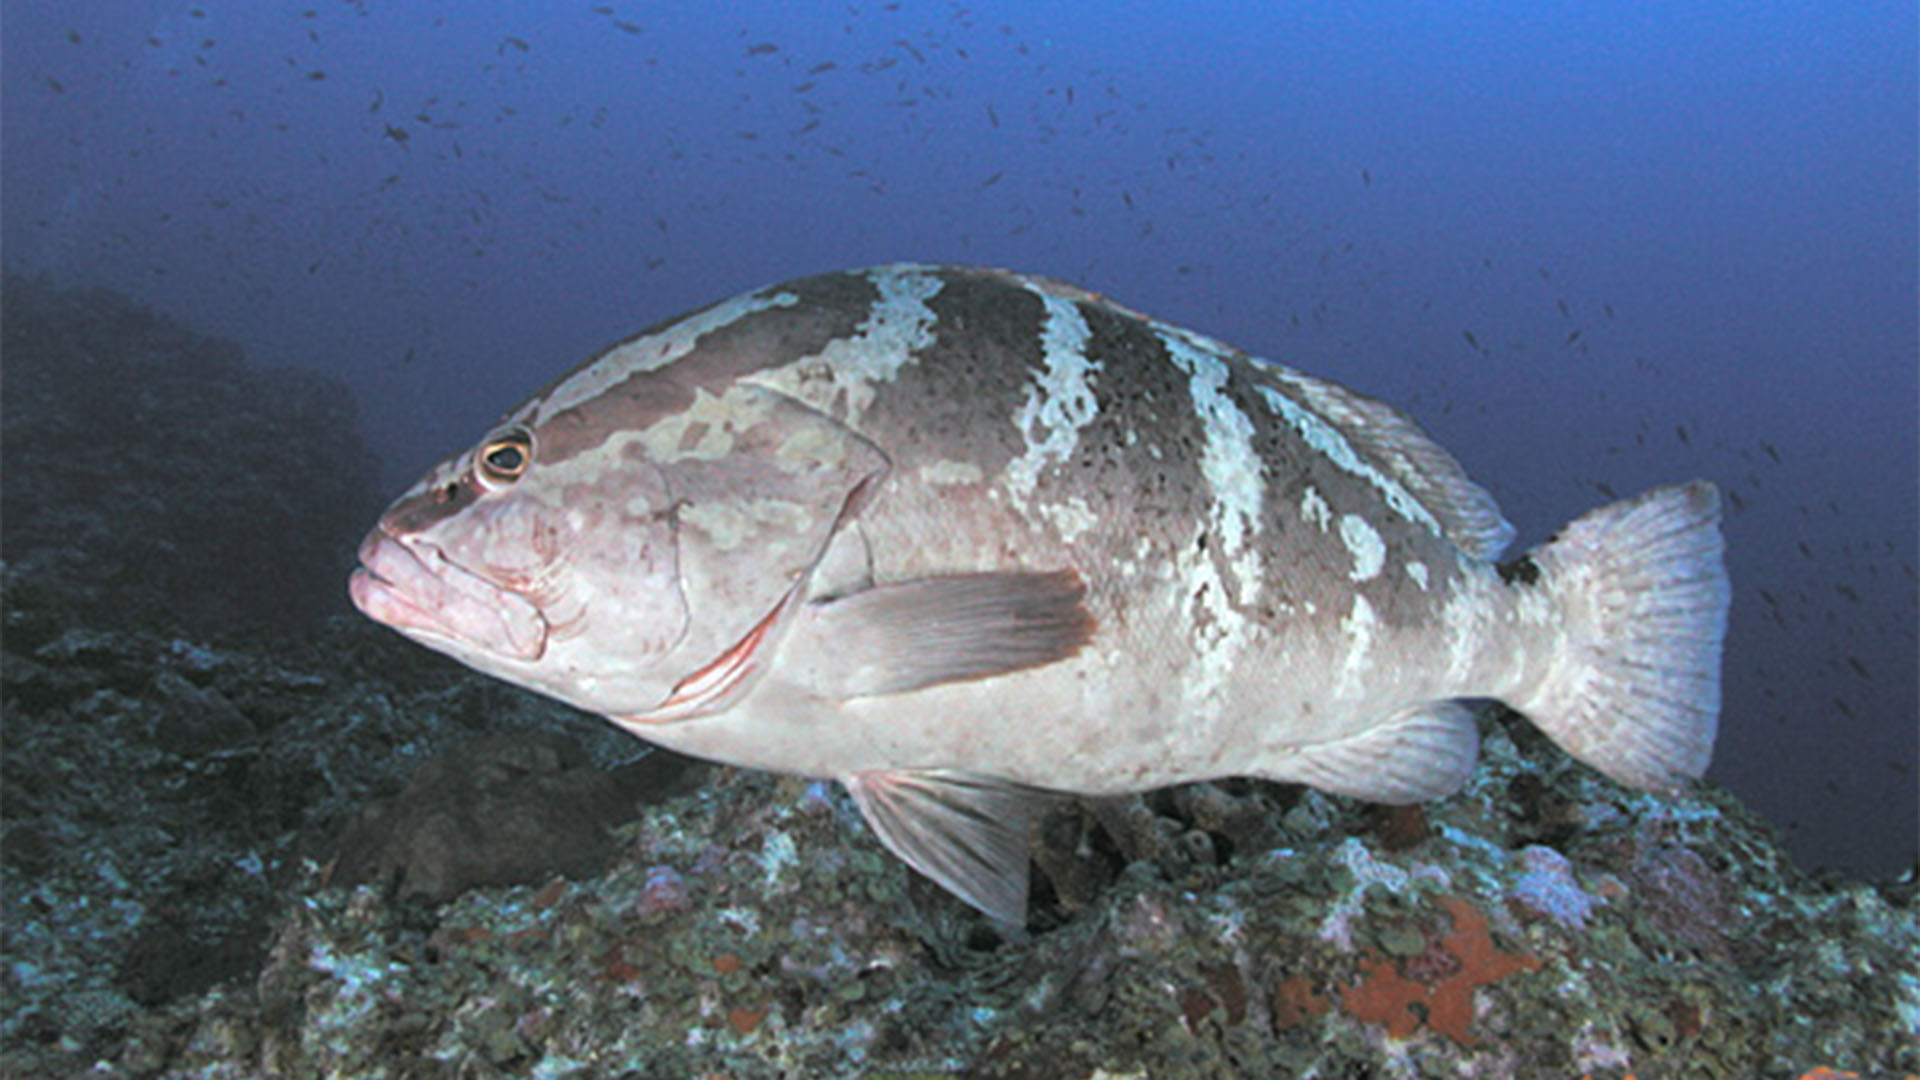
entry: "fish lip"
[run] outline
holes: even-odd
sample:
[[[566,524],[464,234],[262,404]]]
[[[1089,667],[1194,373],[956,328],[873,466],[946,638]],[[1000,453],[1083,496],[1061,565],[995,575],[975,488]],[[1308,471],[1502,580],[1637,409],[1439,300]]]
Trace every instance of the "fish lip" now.
[[[358,554],[360,564],[349,577],[349,596],[361,613],[408,636],[522,661],[538,660],[545,652],[549,627],[540,609],[523,595],[490,583],[447,559],[437,548],[400,539],[378,527],[364,538]]]

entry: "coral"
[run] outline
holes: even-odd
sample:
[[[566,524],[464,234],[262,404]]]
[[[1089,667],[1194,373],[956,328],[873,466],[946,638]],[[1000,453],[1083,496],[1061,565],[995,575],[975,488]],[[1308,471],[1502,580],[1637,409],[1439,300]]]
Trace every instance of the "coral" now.
[[[1388,956],[1362,949],[1356,967],[1358,978],[1333,995],[1318,991],[1311,981],[1296,975],[1283,981],[1276,995],[1275,1027],[1285,1030],[1337,1007],[1361,1022],[1382,1025],[1389,1036],[1403,1040],[1425,1027],[1465,1047],[1477,1041],[1470,1029],[1475,1017],[1475,992],[1522,973],[1541,970],[1542,960],[1534,955],[1503,950],[1493,943],[1488,919],[1465,897],[1441,894],[1434,901],[1446,916],[1447,930],[1432,925],[1409,933],[1400,919],[1377,929],[1374,936]]]
[[[1548,918],[1576,929],[1584,929],[1596,905],[1605,904],[1607,899],[1584,890],[1574,878],[1570,861],[1554,849],[1538,845],[1529,845],[1518,852],[1516,858],[1523,870],[1511,893],[1512,900],[1523,909],[1537,916]]]
[[[1273,1024],[1276,1031],[1283,1033],[1307,1024],[1323,1016],[1333,1008],[1330,998],[1317,987],[1314,981],[1305,975],[1295,974],[1285,977],[1275,988],[1273,998]]]

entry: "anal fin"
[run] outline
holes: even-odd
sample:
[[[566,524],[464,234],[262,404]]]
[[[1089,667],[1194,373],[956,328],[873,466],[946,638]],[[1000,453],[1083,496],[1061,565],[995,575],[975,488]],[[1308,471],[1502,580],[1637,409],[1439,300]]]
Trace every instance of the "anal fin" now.
[[[1259,775],[1286,782],[1301,783],[1329,792],[1384,804],[1405,805],[1450,795],[1462,786],[1473,769],[1478,753],[1478,730],[1474,711],[1462,702],[1448,700],[1423,704],[1400,712],[1380,724],[1343,739],[1302,747],[1282,760],[1259,770]]]
[[[991,776],[950,769],[866,771],[841,777],[869,825],[893,854],[973,907],[998,920],[1017,925],[1024,924],[1028,884],[1028,825],[1046,797],[1043,792]]]
[[[818,696],[836,700],[904,692],[954,681],[991,677],[1052,663],[1074,655],[1090,638],[1096,624],[1085,603],[1086,587],[1074,571],[1000,572],[944,575],[881,585],[809,606],[782,654],[782,666],[794,681]]]

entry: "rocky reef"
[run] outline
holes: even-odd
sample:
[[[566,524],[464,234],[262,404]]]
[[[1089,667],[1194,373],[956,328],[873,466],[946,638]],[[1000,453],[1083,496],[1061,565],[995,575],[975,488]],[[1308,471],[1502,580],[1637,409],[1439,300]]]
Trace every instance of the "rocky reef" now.
[[[1007,928],[976,914],[887,855],[833,784],[714,768],[654,752],[602,722],[470,674],[354,616],[315,611],[290,634],[248,639],[245,597],[174,616],[176,590],[207,598],[199,570],[128,583],[121,570],[149,557],[76,498],[34,489],[114,560],[111,576],[45,549],[63,535],[43,516],[8,532],[0,585],[0,786],[0,1049],[7,1075],[40,1077],[773,1078],[1626,1077],[1909,1077],[1920,1073],[1920,923],[1914,882],[1812,880],[1795,871],[1766,827],[1711,783],[1670,799],[1627,791],[1569,760],[1522,720],[1491,706],[1482,714],[1483,763],[1462,793],[1418,808],[1387,810],[1296,788],[1234,781],[1117,800],[1063,800],[1032,835],[1036,873],[1029,925]],[[154,539],[186,512],[122,476],[131,451],[66,461],[63,483],[135,501],[137,527]],[[16,396],[8,351],[7,494],[59,438],[21,439],[18,411],[52,408],[45,394]],[[161,410],[140,414],[158,454],[189,446]],[[282,505],[248,499],[226,509],[267,508],[248,528],[294,528]],[[124,586],[151,598],[135,609],[106,603]],[[360,499],[344,490],[319,497],[336,510]],[[248,369],[210,365],[216,379],[245,380]],[[303,556],[328,563],[331,540]]]
[[[0,495],[0,550],[12,565],[32,567],[31,585],[53,584],[96,625],[176,625],[203,636],[225,637],[269,630],[295,630],[321,613],[346,610],[339,582],[369,521],[379,508],[376,462],[357,432],[353,397],[343,384],[315,373],[250,364],[235,344],[206,338],[111,291],[59,289],[41,279],[8,273],[0,287],[0,355],[4,355],[4,424],[0,424],[0,456],[7,469]]]
[[[1487,715],[1484,765],[1465,792],[1415,810],[1387,811],[1298,789],[1234,782],[1098,803],[1065,802],[1035,833],[1036,885],[1030,926],[1010,929],[978,916],[886,855],[833,785],[701,766],[653,754],[607,725],[445,667],[411,670],[412,646],[342,619],[328,622],[302,655],[270,656],[136,632],[75,629],[5,638],[4,1014],[0,1026],[10,1073],[23,1076],[684,1077],[1802,1076],[1819,1067],[1884,1077],[1920,1073],[1920,938],[1913,883],[1811,882],[1794,872],[1762,824],[1710,784],[1674,800],[1627,792],[1572,763],[1514,717]],[[40,613],[8,592],[8,628]]]

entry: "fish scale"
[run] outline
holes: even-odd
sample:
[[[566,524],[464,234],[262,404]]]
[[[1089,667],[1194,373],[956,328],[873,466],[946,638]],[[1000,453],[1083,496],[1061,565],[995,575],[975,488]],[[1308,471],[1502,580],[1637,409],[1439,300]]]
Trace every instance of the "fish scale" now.
[[[1718,490],[1702,481],[1662,488],[1594,510],[1518,561],[1495,564],[1513,532],[1490,496],[1408,418],[1382,403],[1051,279],[990,269],[903,264],[801,278],[720,302],[622,341],[547,386],[401,496],[366,537],[350,592],[365,613],[473,667],[594,712],[652,742],[730,764],[839,779],[890,850],[980,910],[1011,922],[1024,917],[1027,824],[1049,796],[1120,793],[1225,776],[1256,776],[1394,804],[1442,796],[1462,784],[1478,752],[1471,698],[1501,698],[1580,759],[1630,785],[1664,790],[1705,771],[1716,730],[1727,594]]]

